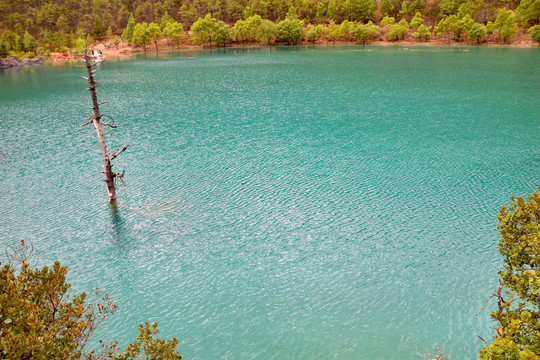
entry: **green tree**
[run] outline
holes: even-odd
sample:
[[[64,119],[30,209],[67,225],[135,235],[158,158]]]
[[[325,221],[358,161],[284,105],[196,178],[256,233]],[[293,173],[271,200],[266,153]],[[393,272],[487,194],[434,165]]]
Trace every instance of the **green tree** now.
[[[245,21],[245,35],[248,39],[252,41],[255,40],[255,37],[257,29],[261,24],[262,23],[262,19],[260,15],[255,15],[248,17]]]
[[[340,26],[340,37],[344,38],[347,42],[348,41],[354,36],[355,30],[355,26],[354,22],[349,22],[348,20],[344,20]]]
[[[206,14],[205,18],[200,18],[192,25],[190,30],[192,39],[195,45],[203,45],[204,47],[207,42],[211,46],[215,32],[215,28],[218,21],[214,18],[212,18],[210,14]]]
[[[58,18],[56,22],[56,26],[60,29],[64,30],[64,31],[68,30],[69,26],[69,21],[67,17],[63,14],[61,14]]]
[[[340,37],[341,31],[341,27],[333,21],[331,21],[328,26],[326,30],[326,32],[331,40],[335,43],[336,40]]]
[[[482,24],[478,23],[474,23],[470,29],[468,33],[468,37],[469,41],[474,41],[476,40],[479,44],[480,40],[481,40],[485,38],[486,32],[486,26]]]
[[[496,21],[494,23],[494,28],[499,30],[499,34],[503,39],[505,41],[510,38],[516,35],[517,31],[516,19],[513,10],[500,9],[497,15]]]
[[[493,22],[489,21],[488,21],[486,25],[486,34],[490,35],[493,34],[493,33],[495,29]]]
[[[439,4],[439,14],[441,18],[451,15],[456,15],[457,13],[458,8],[459,4],[456,1],[452,0],[442,0]]]
[[[220,46],[220,43],[224,48],[226,44],[226,42],[231,40],[231,32],[230,28],[226,23],[222,21],[218,21],[215,25],[214,32],[214,39],[216,46]]]
[[[259,26],[256,31],[256,40],[262,43],[269,44],[277,39],[279,35],[277,24],[269,20],[264,19]]]
[[[522,20],[524,26],[526,27],[540,23],[540,0],[521,0],[519,5],[516,9],[516,14],[518,18]]]
[[[250,0],[250,5],[253,10],[253,14],[249,16],[256,15],[260,15],[265,20],[268,16],[267,12],[268,14],[267,8],[268,10],[268,5],[267,1],[263,0]],[[250,16],[245,17],[246,18]]]
[[[2,40],[0,40],[0,59],[3,58],[7,57],[9,54],[9,46],[7,42]]]
[[[364,43],[364,44],[371,40],[376,39],[379,35],[379,28],[376,24],[375,26],[371,21],[367,23],[369,24],[358,24],[355,29],[355,33],[354,36],[355,40]]]
[[[393,17],[385,16],[380,23],[381,27],[386,27],[395,23],[395,18]]]
[[[75,54],[83,54],[84,50],[84,45],[85,47],[86,43],[85,39],[81,38],[78,38],[75,44],[75,50],[74,48]]]
[[[91,33],[92,37],[99,40],[100,39],[102,39],[105,35],[107,30],[105,28],[97,16],[96,18],[95,16],[94,23]]]
[[[327,21],[335,21],[336,19],[336,15],[338,11],[338,6],[336,2],[336,0],[330,0],[328,4],[327,13]]]
[[[247,30],[246,21],[241,19],[239,19],[233,26],[231,30],[232,35],[235,39],[235,41],[240,42],[246,40],[248,32]]]
[[[539,43],[540,45],[540,25],[534,25],[536,26],[531,27],[528,31],[534,41]]]
[[[404,39],[405,35],[408,33],[409,29],[409,25],[406,19],[402,19],[398,24],[392,25],[391,24],[390,29],[387,35],[391,40],[396,41],[394,40]]]
[[[318,25],[310,28],[306,33],[306,40],[312,42],[314,42],[318,40],[322,37],[324,29],[322,25]]]
[[[379,12],[381,16],[386,17],[394,17],[398,15],[398,11],[397,9],[399,6],[399,4],[396,4],[396,0],[381,0],[379,8]]]
[[[504,25],[500,31],[501,36],[503,37],[503,41],[505,42],[509,39],[513,37],[517,34],[517,26],[515,17],[513,13],[506,19],[506,20]]]
[[[242,41],[246,40],[253,41],[255,40],[256,34],[258,27],[262,24],[262,19],[260,15],[253,15],[244,20],[238,20],[235,24],[232,29],[232,34],[236,39],[236,41]]]
[[[116,36],[115,36],[112,38],[112,42],[115,46],[118,51],[118,45],[119,45],[121,41],[120,37]]]
[[[474,24],[474,20],[468,15],[467,15],[460,19],[454,24],[453,29],[454,34],[457,38],[457,41],[460,41],[462,32],[463,33],[468,33],[471,28]]]
[[[319,23],[323,23],[325,20],[326,8],[326,4],[321,1],[321,2],[318,3],[316,7],[316,21]]]
[[[76,31],[75,34],[77,38],[86,38],[86,33],[84,29],[80,26],[79,26]]]
[[[124,30],[122,35],[123,39],[131,43],[136,24],[133,14],[130,14],[130,16],[128,20],[128,22],[125,29]]]
[[[420,25],[424,24],[423,23],[423,20],[422,15],[420,12],[416,12],[414,17],[411,19],[410,26],[414,29],[418,29]]]
[[[447,36],[449,43],[451,39],[450,37],[451,31],[453,31],[458,21],[458,19],[456,15],[451,15],[442,19],[441,19],[435,29],[437,36]]]
[[[159,27],[162,32],[168,24],[175,21],[174,20],[169,14],[166,10],[164,14],[161,18]]]
[[[423,0],[413,0],[409,2],[407,6],[409,16],[410,15],[415,14],[418,12],[422,14],[423,14],[426,8],[426,2]]]
[[[286,19],[291,20],[298,20],[298,17],[296,8],[292,5],[291,5],[286,15]]]
[[[431,26],[429,26],[429,27],[423,24],[418,27],[417,31],[413,32],[411,35],[416,38],[420,40],[423,38],[427,41],[429,38],[431,34]]]
[[[26,52],[35,51],[36,46],[37,48],[37,43],[32,35],[29,34],[28,31],[26,31],[23,38],[24,51]]]
[[[168,22],[166,26],[163,30],[163,34],[167,37],[168,37],[174,48],[174,45],[178,45],[179,41],[182,37],[184,33],[184,30],[182,24],[178,22],[174,21],[172,22]]]
[[[500,278],[500,284],[498,292],[494,295],[498,301],[497,309],[491,314],[491,318],[497,323],[497,332],[491,344],[480,351],[480,360],[520,360],[527,359],[536,360],[540,359],[540,211],[540,187],[539,191],[532,194],[526,200],[520,197],[511,199],[510,207],[502,207],[498,219],[498,229],[501,236],[499,247],[505,265],[503,270],[499,272]],[[504,299],[503,289],[508,298]]]
[[[292,20],[286,19],[277,24],[279,36],[280,41],[288,43],[288,44],[293,43],[298,43],[303,37],[304,33],[303,28],[301,22],[297,19]]]
[[[150,34],[147,23],[136,23],[132,38],[133,44],[136,46],[141,46],[145,49],[143,50],[146,51],[146,46],[150,44],[151,39]]]
[[[5,30],[0,37],[0,41],[4,42],[6,44],[8,51],[14,49],[16,46],[16,40],[17,34],[14,32],[10,30]]]
[[[255,13],[252,7],[248,5],[248,6],[245,7],[243,13],[243,19],[246,19],[251,16],[255,15]]]
[[[377,3],[373,0],[346,0],[343,4],[343,10],[344,14],[348,14],[347,18],[351,21],[363,21],[372,20],[376,9],[377,9]]]
[[[158,51],[158,42],[163,36],[163,35],[158,24],[153,22],[148,26],[148,31],[150,38],[154,43],[155,44],[156,52]]]
[[[403,1],[400,8],[399,14],[403,16],[401,17],[404,17],[409,14],[409,12],[407,8],[407,4],[406,1]]]

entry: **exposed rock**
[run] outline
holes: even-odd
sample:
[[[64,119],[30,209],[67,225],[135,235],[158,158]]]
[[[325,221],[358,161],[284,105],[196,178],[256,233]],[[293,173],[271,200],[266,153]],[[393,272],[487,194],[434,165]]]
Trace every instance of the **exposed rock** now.
[[[42,62],[45,60],[41,57],[37,57],[30,59],[26,58],[20,59],[17,56],[13,55],[9,58],[5,59],[0,59],[0,68],[6,68],[20,66],[35,64],[37,64]]]

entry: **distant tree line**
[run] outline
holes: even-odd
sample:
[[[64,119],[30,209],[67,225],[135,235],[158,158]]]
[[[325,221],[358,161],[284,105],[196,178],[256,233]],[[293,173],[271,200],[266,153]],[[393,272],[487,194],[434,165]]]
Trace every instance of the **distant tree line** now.
[[[187,37],[185,30],[189,30],[191,40],[194,44],[220,46],[228,42],[295,43],[300,41],[337,40],[365,42],[382,37],[386,40],[399,40],[409,36],[423,42],[434,36],[456,41],[470,40],[480,42],[488,36],[504,42],[516,35],[519,27],[528,30],[535,41],[540,41],[540,0],[330,0],[47,0],[0,0],[0,58],[10,53],[60,51],[64,52],[90,42],[107,38],[117,47],[122,39],[145,48],[152,43],[156,45],[163,36],[174,46]]]

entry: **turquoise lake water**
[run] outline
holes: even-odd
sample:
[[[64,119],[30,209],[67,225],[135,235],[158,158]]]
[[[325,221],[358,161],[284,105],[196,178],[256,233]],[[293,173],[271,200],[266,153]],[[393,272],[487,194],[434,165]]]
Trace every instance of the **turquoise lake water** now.
[[[497,252],[496,216],[500,206],[509,203],[509,197],[530,194],[540,185],[540,49],[480,48],[438,48],[293,47],[287,48],[238,49],[169,53],[98,65],[99,101],[110,101],[101,110],[115,117],[118,128],[108,140],[111,149],[130,143],[128,151],[115,161],[117,171],[125,167],[127,188],[120,187],[117,212],[109,210],[100,165],[100,151],[93,128],[80,126],[89,114],[90,99],[83,70],[72,65],[46,65],[0,72],[0,246],[26,238],[34,241],[41,266],[57,259],[69,267],[69,279],[75,292],[90,292],[98,286],[107,291],[120,308],[100,332],[100,338],[118,339],[123,346],[136,336],[139,322],[158,321],[163,338],[178,337],[182,355],[187,359],[416,359],[415,352],[427,353],[435,344],[453,359],[473,359],[483,345],[476,335],[491,337],[489,313],[492,306],[477,315],[496,285],[502,263]]]

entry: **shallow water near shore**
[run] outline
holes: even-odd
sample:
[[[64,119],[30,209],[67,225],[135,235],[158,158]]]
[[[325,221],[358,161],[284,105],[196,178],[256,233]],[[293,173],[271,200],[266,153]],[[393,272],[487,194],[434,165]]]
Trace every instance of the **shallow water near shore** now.
[[[158,58],[142,55],[133,60],[98,65],[99,101],[109,101],[101,110],[114,117],[119,127],[108,140],[111,151],[129,142],[130,148],[116,160],[115,170],[126,169],[126,187],[120,186],[118,208],[108,208],[102,176],[99,147],[92,127],[79,128],[89,114],[90,99],[83,69],[65,63],[0,72],[0,246],[23,238],[33,240],[42,265],[57,260],[68,266],[73,292],[91,292],[99,285],[120,307],[100,333],[100,338],[118,339],[122,345],[135,338],[139,322],[157,321],[164,338],[177,337],[185,359],[411,359],[437,346],[453,359],[473,359],[483,345],[476,335],[488,339],[492,333],[489,315],[493,304],[477,315],[497,284],[497,272],[502,265],[497,250],[496,215],[512,196],[530,194],[540,183],[540,150],[538,143],[540,120],[540,49],[357,47],[252,48],[160,53]]]

